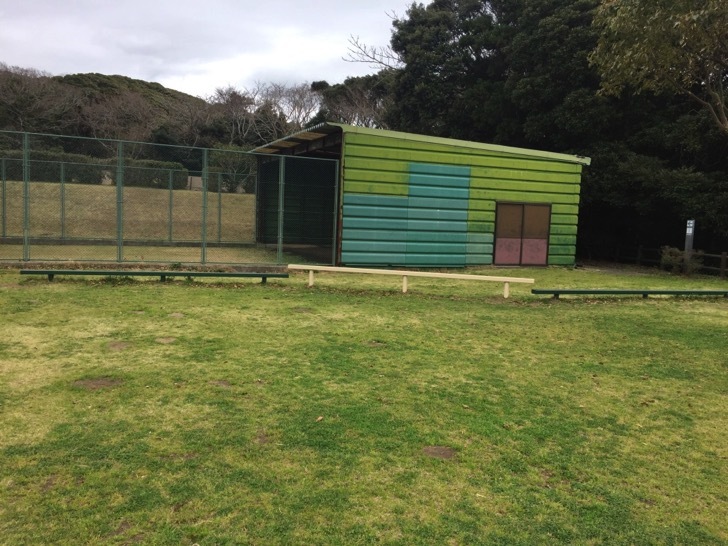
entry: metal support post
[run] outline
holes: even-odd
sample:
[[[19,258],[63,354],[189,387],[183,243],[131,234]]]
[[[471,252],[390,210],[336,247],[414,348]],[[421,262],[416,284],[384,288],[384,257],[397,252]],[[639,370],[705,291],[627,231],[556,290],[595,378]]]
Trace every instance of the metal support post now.
[[[284,202],[285,180],[285,156],[280,156],[279,173],[279,179],[278,212],[278,226],[277,249],[277,263],[283,263],[283,240],[284,218]]]
[[[23,261],[30,261],[30,187],[29,183],[30,177],[30,146],[28,133],[23,133],[22,169],[23,173]]]
[[[116,209],[117,217],[117,262],[123,262],[123,187],[124,169],[123,142],[119,140],[117,147],[116,183],[116,193],[117,205]]]
[[[2,237],[7,237],[7,217],[6,194],[6,160],[3,158],[0,162],[0,177],[2,184],[1,188],[2,192],[1,196],[2,202]]]
[[[332,245],[332,258],[331,265],[336,266],[337,250],[338,228],[339,196],[340,162],[336,159],[335,164],[334,187],[334,199],[333,222]]]
[[[202,188],[203,191],[202,202],[202,217],[201,240],[201,263],[204,264],[207,262],[207,226],[208,186],[208,149],[204,148],[203,153]]]
[[[221,202],[222,194],[221,190],[222,186],[222,173],[218,173],[218,193],[217,228],[217,242],[220,243],[221,241],[222,214],[222,200]]]
[[[65,219],[65,212],[66,208],[65,203],[65,163],[61,162],[60,165],[60,187],[61,229],[61,238],[64,239],[66,238]]]
[[[173,171],[170,169],[168,172],[169,196],[168,222],[168,241],[171,243],[173,239]]]

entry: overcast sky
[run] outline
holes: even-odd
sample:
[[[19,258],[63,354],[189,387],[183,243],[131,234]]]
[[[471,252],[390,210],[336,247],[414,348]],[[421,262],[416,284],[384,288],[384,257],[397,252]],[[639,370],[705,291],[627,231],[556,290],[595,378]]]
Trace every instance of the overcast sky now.
[[[0,0],[0,61],[8,65],[39,69],[55,75],[92,72],[122,75],[160,83],[165,86],[205,98],[221,86],[252,87],[256,81],[292,84],[320,80],[336,83],[351,75],[363,75],[375,71],[365,64],[345,62],[349,36],[357,36],[367,45],[388,45],[391,34],[391,13],[402,17],[413,0],[277,0],[4,0]]]

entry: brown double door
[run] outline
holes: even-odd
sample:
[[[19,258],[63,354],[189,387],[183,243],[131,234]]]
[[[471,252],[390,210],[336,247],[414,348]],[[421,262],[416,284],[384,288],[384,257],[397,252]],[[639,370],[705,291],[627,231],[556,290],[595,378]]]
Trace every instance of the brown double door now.
[[[551,206],[547,204],[498,203],[496,211],[495,249],[494,264],[499,265],[546,265],[548,260],[548,243],[550,226]]]

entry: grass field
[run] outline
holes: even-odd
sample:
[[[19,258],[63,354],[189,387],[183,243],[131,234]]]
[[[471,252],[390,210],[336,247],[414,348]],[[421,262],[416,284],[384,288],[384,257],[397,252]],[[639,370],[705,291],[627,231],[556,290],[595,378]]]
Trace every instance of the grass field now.
[[[65,184],[65,211],[62,213],[61,183],[30,183],[30,237],[61,237],[62,233],[71,238],[102,238],[115,239],[117,234],[116,214],[117,208],[116,188],[111,186],[76,184]],[[202,228],[203,195],[202,191],[152,189],[148,188],[125,187],[123,200],[124,222],[124,237],[128,239],[157,240],[165,241],[169,239],[170,203],[171,202],[172,241],[200,241]],[[206,227],[209,241],[253,242],[255,233],[255,195],[222,193],[218,202],[218,193],[208,192]],[[7,181],[5,189],[6,207],[0,210],[6,210],[5,227],[8,236],[23,236],[23,186],[21,182]]]
[[[308,290],[304,273],[263,285],[255,282],[184,282],[21,279],[15,270],[0,271],[0,540],[7,544],[611,544],[728,544],[728,301],[724,298],[543,298],[530,295],[528,286],[512,285],[512,298],[503,300],[500,285],[412,278],[408,295],[400,294],[399,279],[320,274],[315,287]],[[684,279],[641,270],[485,269],[475,272],[535,277],[537,287],[698,288],[725,287],[725,281],[703,278]]]

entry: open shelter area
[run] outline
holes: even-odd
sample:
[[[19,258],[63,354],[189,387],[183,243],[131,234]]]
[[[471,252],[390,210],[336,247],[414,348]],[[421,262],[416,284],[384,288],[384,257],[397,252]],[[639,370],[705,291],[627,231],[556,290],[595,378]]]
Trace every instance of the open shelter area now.
[[[1,540],[10,544],[306,544],[725,544],[728,540],[728,397],[727,350],[728,302],[726,298],[591,296],[554,299],[530,294],[531,284],[514,284],[507,300],[499,284],[425,278],[414,278],[406,295],[390,276],[318,272],[315,286],[307,287],[305,270],[263,285],[257,279],[137,280],[118,278],[26,278],[9,269],[0,271],[0,523]],[[726,281],[707,277],[684,278],[642,269],[591,269],[525,268],[516,272],[543,287],[587,288],[721,289]],[[513,276],[514,269],[486,267],[467,270],[475,274]]]

